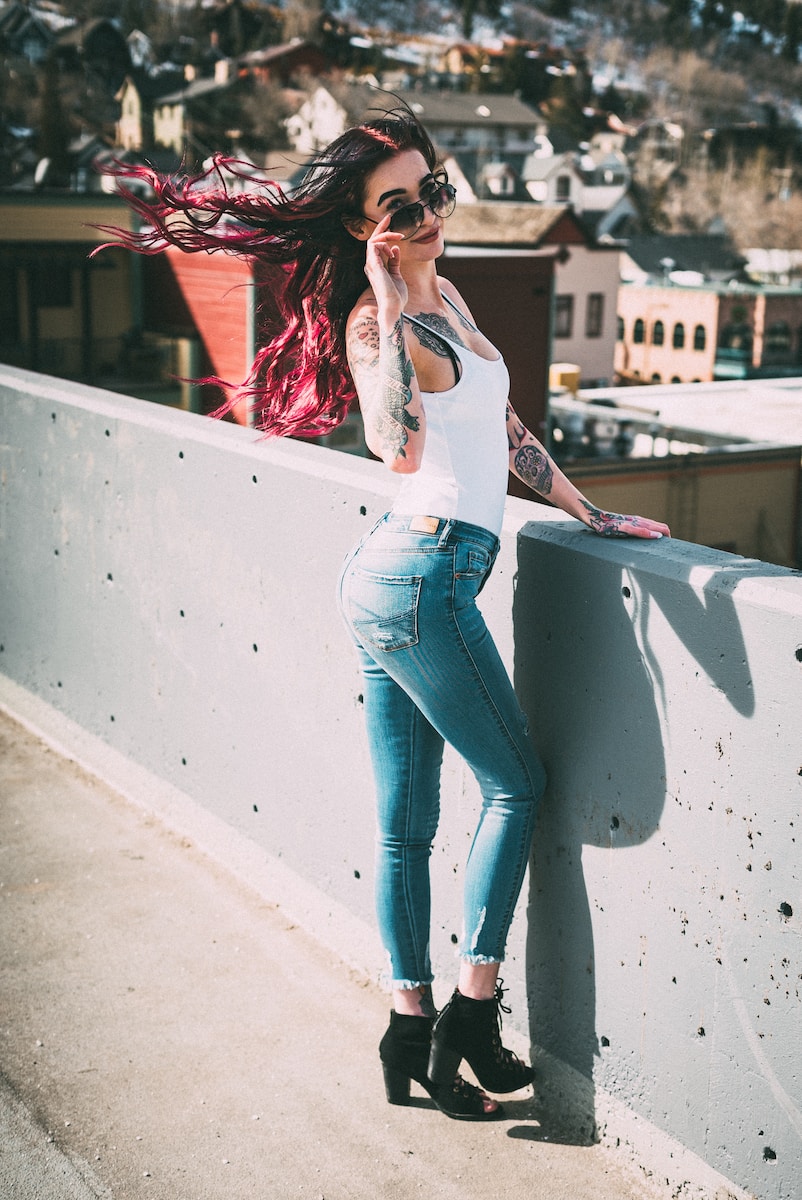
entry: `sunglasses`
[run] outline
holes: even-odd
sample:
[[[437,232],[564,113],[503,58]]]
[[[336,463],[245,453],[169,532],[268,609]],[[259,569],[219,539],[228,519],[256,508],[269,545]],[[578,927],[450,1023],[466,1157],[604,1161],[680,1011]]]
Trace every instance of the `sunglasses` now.
[[[454,186],[445,181],[438,181],[425,196],[418,201],[403,206],[393,211],[389,224],[389,231],[400,234],[404,239],[411,237],[422,225],[427,207],[438,218],[447,218],[454,212],[456,205],[456,190]],[[364,217],[373,224],[380,223],[370,217]]]

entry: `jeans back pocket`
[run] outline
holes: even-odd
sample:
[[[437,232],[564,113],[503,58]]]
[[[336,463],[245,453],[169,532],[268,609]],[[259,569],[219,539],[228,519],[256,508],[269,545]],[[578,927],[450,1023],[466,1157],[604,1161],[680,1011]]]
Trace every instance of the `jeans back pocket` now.
[[[457,579],[469,579],[479,577],[483,577],[489,572],[492,562],[490,553],[482,548],[460,547],[455,564],[455,574]]]
[[[395,651],[416,645],[418,641],[418,609],[422,576],[397,576],[370,572],[356,565],[351,569],[347,592],[347,614],[352,626],[360,641],[373,648],[383,651]]]

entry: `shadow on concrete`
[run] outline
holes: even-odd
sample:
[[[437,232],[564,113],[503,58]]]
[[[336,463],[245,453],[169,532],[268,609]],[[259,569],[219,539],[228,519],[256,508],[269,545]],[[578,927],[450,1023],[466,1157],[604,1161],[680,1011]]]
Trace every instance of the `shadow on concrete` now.
[[[688,569],[664,574],[637,570],[642,555],[660,552],[656,545],[630,543],[632,572],[616,558],[580,556],[560,542],[562,523],[553,526],[555,540],[519,535],[517,584],[513,608],[516,687],[550,778],[536,828],[530,876],[526,972],[533,1059],[539,1076],[533,1115],[541,1127],[515,1135],[588,1146],[598,1139],[593,1064],[602,1049],[596,1027],[596,970],[591,907],[582,867],[583,846],[621,849],[644,843],[657,831],[666,798],[666,765],[662,730],[667,707],[664,678],[650,640],[650,620],[660,613],[703,673],[739,713],[749,715],[755,708],[750,667],[732,595],[742,579],[784,573],[768,564],[739,559],[723,567],[721,555],[688,545]],[[564,668],[579,648],[586,670],[569,676]],[[688,586],[693,568],[705,569],[702,593]],[[685,553],[685,545],[672,542],[672,560]],[[552,744],[563,748],[560,762],[549,753]]]

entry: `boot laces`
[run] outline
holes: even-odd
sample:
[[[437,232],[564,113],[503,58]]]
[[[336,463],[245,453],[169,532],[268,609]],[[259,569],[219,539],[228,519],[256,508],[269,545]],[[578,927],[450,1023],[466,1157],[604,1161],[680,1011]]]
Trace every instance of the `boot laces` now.
[[[491,1039],[495,1056],[498,1062],[511,1065],[520,1061],[514,1052],[504,1047],[501,1041],[502,1018],[500,1013],[510,1014],[512,1008],[503,1004],[504,991],[502,985],[504,980],[499,980],[496,987],[495,996],[497,1011],[497,1017]]]

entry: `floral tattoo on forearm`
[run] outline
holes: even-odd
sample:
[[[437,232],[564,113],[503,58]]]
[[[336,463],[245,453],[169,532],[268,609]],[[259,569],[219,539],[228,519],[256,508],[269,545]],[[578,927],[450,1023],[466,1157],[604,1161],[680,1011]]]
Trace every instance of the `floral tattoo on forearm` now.
[[[414,368],[406,353],[402,323],[400,318],[387,337],[382,338],[376,320],[363,319],[355,322],[349,338],[349,359],[356,378],[361,374],[363,368],[370,373],[365,382],[361,397],[363,408],[369,408],[382,446],[396,457],[406,457],[405,446],[409,438],[408,430],[417,431],[420,426],[419,419],[407,412],[407,406],[412,398],[411,382],[414,376]],[[374,398],[365,398],[372,392]]]

